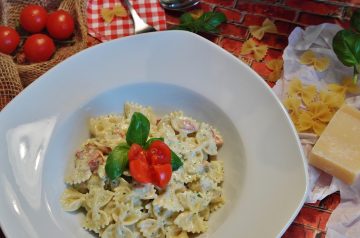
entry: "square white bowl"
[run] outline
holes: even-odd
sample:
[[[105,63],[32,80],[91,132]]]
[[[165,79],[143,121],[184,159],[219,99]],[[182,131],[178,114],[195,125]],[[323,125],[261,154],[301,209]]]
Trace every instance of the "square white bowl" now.
[[[80,143],[88,136],[88,117],[114,112],[121,113],[124,101],[132,101],[152,106],[158,114],[181,109],[191,117],[208,122],[220,130],[225,142],[218,157],[225,162],[225,187],[226,205],[211,216],[209,231],[199,237],[239,237],[260,238],[281,236],[294,218],[304,202],[307,186],[307,165],[295,129],[280,102],[260,77],[246,65],[224,50],[203,38],[191,33],[180,31],[168,31],[143,34],[104,43],[81,52],[56,66],[28,87],[0,113],[0,222],[3,230],[8,238],[37,237],[68,238],[93,236],[81,228],[80,214],[67,213],[61,210],[59,198],[65,187],[63,180],[67,163]]]

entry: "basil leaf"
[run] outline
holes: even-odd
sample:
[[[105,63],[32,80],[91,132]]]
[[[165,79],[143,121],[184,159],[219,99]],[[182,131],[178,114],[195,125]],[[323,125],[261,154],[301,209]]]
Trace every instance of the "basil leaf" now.
[[[164,142],[164,138],[160,137],[158,138],[151,138],[145,143],[144,148],[144,149],[148,149],[150,145],[153,141],[159,140],[163,142]]]
[[[226,17],[225,14],[218,12],[206,12],[197,19],[193,18],[190,13],[184,13],[180,18],[180,24],[172,29],[185,30],[190,31],[195,33],[199,32],[210,33],[217,33],[218,31],[217,27],[222,23],[226,21]]]
[[[134,143],[138,144],[142,146],[144,145],[148,137],[150,129],[150,123],[148,119],[143,114],[138,112],[134,112],[132,116],[131,120],[126,136],[126,140],[128,144],[128,145],[132,145]]]
[[[185,13],[181,15],[180,20],[181,24],[189,24],[193,23],[194,19],[190,13]]]
[[[352,15],[352,16],[350,20],[350,24],[353,29],[359,32],[360,32],[360,10],[356,10]]]
[[[335,53],[340,61],[346,66],[355,66],[359,64],[360,60],[360,38],[359,34],[356,33],[348,30],[342,30],[338,32],[337,33],[333,39],[333,48]]]
[[[216,12],[206,12],[208,13],[204,13],[199,19],[203,21],[207,26],[207,27],[211,27],[215,28],[221,24],[222,23],[226,21],[226,15],[225,17],[224,13]]]
[[[176,153],[171,150],[171,159],[172,171],[175,171],[179,169],[183,164],[183,163],[178,155],[176,155]]]
[[[128,162],[128,155],[129,147],[126,143],[122,143],[115,147],[109,155],[106,161],[105,170],[108,177],[112,180],[113,180],[121,176],[123,172],[127,166]]]

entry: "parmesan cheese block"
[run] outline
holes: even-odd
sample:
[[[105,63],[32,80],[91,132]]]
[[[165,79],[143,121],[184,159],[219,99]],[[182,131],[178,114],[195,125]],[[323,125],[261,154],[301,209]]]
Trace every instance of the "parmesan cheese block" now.
[[[344,104],[336,113],[327,126],[316,143],[311,152],[309,158],[309,163],[314,166],[340,179],[348,184],[352,184],[360,173],[360,111],[348,105]]]

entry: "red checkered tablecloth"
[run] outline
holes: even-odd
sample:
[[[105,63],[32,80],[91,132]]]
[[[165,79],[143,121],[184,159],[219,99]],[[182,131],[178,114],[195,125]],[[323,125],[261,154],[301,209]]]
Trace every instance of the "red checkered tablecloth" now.
[[[132,35],[134,33],[133,24],[132,20],[130,15],[123,17],[114,17],[113,21],[109,23],[105,22],[101,16],[101,10],[104,8],[109,9],[113,8],[118,5],[123,5],[126,9],[126,5],[119,0],[89,0],[87,7],[87,18],[88,28],[89,34],[98,39],[102,41],[107,41],[118,38],[124,36]],[[160,5],[158,0],[130,0],[134,8],[141,18],[150,25],[154,27],[158,30],[166,30],[166,18],[165,13],[163,9]]]

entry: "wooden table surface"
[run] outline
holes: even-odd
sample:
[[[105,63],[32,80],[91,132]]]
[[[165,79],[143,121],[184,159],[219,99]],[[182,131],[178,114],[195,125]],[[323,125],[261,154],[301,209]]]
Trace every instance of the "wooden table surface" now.
[[[360,0],[331,0],[325,1],[313,0],[220,0],[204,0],[195,8],[207,11],[220,11],[227,15],[228,22],[222,25],[219,34],[212,35],[207,37],[210,40],[228,51],[251,66],[254,70],[266,80],[271,71],[265,66],[266,62],[273,59],[281,58],[283,50],[287,45],[287,39],[290,32],[296,27],[305,27],[309,25],[314,25],[326,22],[338,24],[342,26],[349,26],[349,18],[353,10],[360,7]],[[312,204],[305,204],[297,216],[283,236],[283,238],[324,238],[326,234],[326,224],[332,212],[340,202],[340,197],[339,193],[335,193],[316,203]],[[243,42],[249,39],[249,26],[254,25],[260,25],[267,17],[275,22],[279,32],[275,34],[266,33],[261,43],[268,45],[269,49],[267,54],[263,61],[257,62],[250,56],[240,56],[240,50]],[[167,12],[167,20],[168,28],[178,24],[180,14],[173,12]],[[89,47],[100,42],[95,39],[88,36],[88,43]],[[270,86],[273,86],[274,82],[268,82]],[[0,238],[4,237],[0,230]]]

